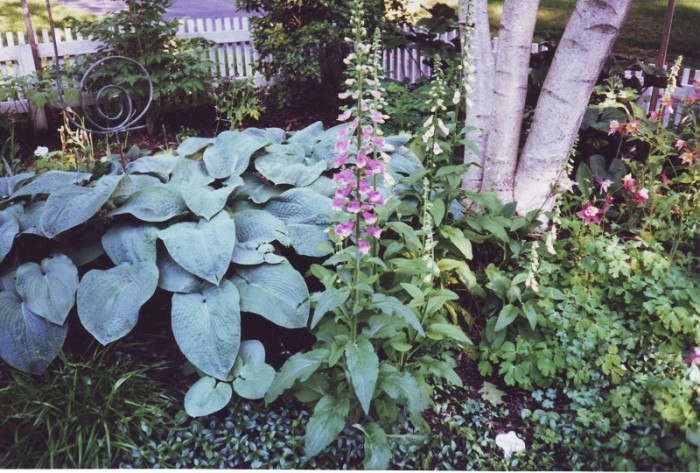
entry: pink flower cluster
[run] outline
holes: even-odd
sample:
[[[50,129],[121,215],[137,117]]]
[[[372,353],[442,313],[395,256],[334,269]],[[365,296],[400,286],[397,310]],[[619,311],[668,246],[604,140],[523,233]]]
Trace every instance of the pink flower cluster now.
[[[697,153],[691,149],[686,141],[679,139],[675,142],[675,147],[680,153],[679,157],[682,163],[691,167],[698,158]]]
[[[636,181],[631,174],[626,174],[622,179],[622,185],[624,189],[632,193],[632,200],[642,205],[645,204],[649,197],[649,193],[648,189],[644,188],[636,188]]]
[[[604,204],[602,208],[598,208],[594,206],[590,201],[586,201],[582,210],[577,213],[576,215],[584,220],[584,224],[587,225],[592,221],[596,224],[600,225],[600,216],[605,214],[608,209],[613,203],[614,199],[611,195],[607,195]]]
[[[634,120],[627,122],[620,123],[619,121],[615,120],[610,120],[610,128],[609,135],[620,134],[623,136],[631,136],[636,135],[639,130],[640,120]]]

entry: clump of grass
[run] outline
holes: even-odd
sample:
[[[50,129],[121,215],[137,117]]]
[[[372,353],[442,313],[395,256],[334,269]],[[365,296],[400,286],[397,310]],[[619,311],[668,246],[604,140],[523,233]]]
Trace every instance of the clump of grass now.
[[[0,15],[0,33],[25,31],[25,24],[19,0],[0,0],[0,7],[2,11],[2,15]],[[39,32],[43,29],[49,29],[48,17],[45,0],[28,0],[28,4],[32,22],[33,28]],[[52,15],[57,25],[66,17],[71,16],[81,19],[90,19],[96,16],[66,5],[60,4],[53,0],[51,3]]]
[[[162,384],[152,378],[168,367],[163,361],[150,364],[138,363],[112,348],[96,347],[83,359],[75,355],[60,354],[60,362],[53,364],[42,376],[33,376],[13,371],[11,384],[0,389],[0,467],[9,468],[105,468],[114,467],[118,456],[137,448],[136,439],[158,435],[174,422],[169,410],[182,402],[163,392]]]

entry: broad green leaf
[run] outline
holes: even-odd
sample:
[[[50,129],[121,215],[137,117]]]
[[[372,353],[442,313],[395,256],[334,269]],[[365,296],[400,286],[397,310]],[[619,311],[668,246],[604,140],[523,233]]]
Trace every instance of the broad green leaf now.
[[[472,246],[470,242],[459,229],[449,226],[440,226],[440,233],[452,243],[461,252],[465,259],[469,260],[473,259]]]
[[[158,185],[140,190],[131,195],[123,205],[110,213],[111,216],[125,214],[130,214],[143,221],[150,222],[163,222],[177,216],[187,213],[187,208],[180,191],[177,187],[166,185]]]
[[[80,183],[89,179],[91,175],[87,173],[69,172],[55,170],[51,170],[41,174],[30,183],[23,186],[12,194],[12,198],[23,196],[31,196],[39,194],[51,194],[61,188],[75,185]]]
[[[182,188],[182,194],[188,208],[196,215],[204,218],[208,220],[221,211],[226,204],[230,194],[234,190],[234,186],[226,186],[218,189],[214,189],[208,186],[200,186],[198,187],[192,187]]]
[[[236,235],[234,220],[223,210],[210,220],[200,219],[198,223],[190,222],[183,222],[175,224],[159,232],[159,237],[164,243],[173,260],[189,272],[213,284],[218,285],[228,269],[234,248]]]
[[[108,270],[92,270],[86,273],[80,282],[77,292],[78,314],[83,325],[101,344],[105,345],[128,334],[137,322],[140,308],[154,294],[158,280],[158,269],[154,262],[140,262],[136,263],[123,263]]]
[[[105,175],[91,187],[82,187],[73,185],[60,188],[51,194],[48,199],[40,219],[41,230],[48,238],[52,238],[64,231],[84,223],[97,213],[108,200],[114,191],[122,176]]]
[[[325,162],[308,163],[303,158],[295,157],[277,153],[269,153],[260,157],[255,160],[255,167],[257,171],[270,181],[277,185],[286,184],[298,187],[302,187],[307,186],[319,178],[322,173],[326,170],[326,166]]]
[[[275,400],[286,390],[292,387],[296,381],[302,382],[306,381],[325,362],[327,362],[330,352],[326,349],[316,349],[305,353],[298,353],[292,356],[285,362],[265,395],[265,401],[267,405]]]
[[[470,345],[474,344],[459,327],[453,324],[447,323],[434,323],[428,326],[427,337],[436,340],[441,340],[445,338],[450,338],[456,341]]]
[[[124,175],[115,189],[111,197],[112,202],[117,206],[121,205],[133,194],[143,189],[159,185],[161,182],[158,178],[150,175],[128,174]]]
[[[590,167],[585,163],[579,163],[576,174],[576,182],[580,191],[581,191],[582,195],[588,195],[592,192],[593,178],[593,174]]]
[[[312,147],[321,136],[323,132],[323,124],[321,121],[317,121],[303,129],[295,132],[292,135],[287,141],[290,143],[296,143],[306,147],[307,149],[311,149]]]
[[[278,241],[288,247],[290,242],[284,222],[263,210],[253,209],[248,209],[234,213],[233,217],[236,228],[236,243],[232,256],[232,262],[239,264],[259,264],[266,261],[266,247],[261,248],[261,246],[274,241]]]
[[[207,173],[204,162],[200,160],[187,159],[183,159],[175,166],[168,182],[168,184],[175,185],[182,187],[196,187],[206,186],[212,183],[215,179]]]
[[[500,222],[493,217],[485,216],[480,221],[481,226],[486,230],[494,235],[495,237],[504,242],[509,242],[510,240],[507,233],[505,229],[505,225]]]
[[[485,381],[479,391],[483,399],[489,402],[494,405],[498,405],[503,403],[502,398],[505,394],[502,390],[498,389],[495,385],[489,382]]]
[[[394,366],[383,364],[380,369],[379,388],[393,399],[397,400],[402,399],[406,401],[409,414],[416,421],[420,421],[423,410],[429,405],[430,401],[428,394],[422,390],[415,378],[411,373],[406,372],[400,373]]]
[[[12,195],[15,191],[17,185],[31,178],[36,174],[32,171],[4,177],[0,178],[0,197],[6,198]]]
[[[6,209],[1,211],[0,212],[0,262],[2,262],[11,250],[14,242],[15,236],[19,233],[20,227],[18,222],[14,216]]]
[[[345,352],[348,370],[355,393],[366,415],[369,415],[371,402],[375,389],[379,371],[379,359],[372,344],[366,338],[359,338],[356,344],[351,343],[346,345]]]
[[[306,431],[304,439],[305,453],[308,458],[314,457],[321,452],[338,436],[345,426],[350,406],[348,399],[337,400],[330,396],[324,396],[317,403],[306,427]]]
[[[278,128],[265,128],[263,129],[251,127],[252,128],[247,128],[242,132],[245,134],[251,135],[258,138],[262,141],[273,143],[282,143],[287,138],[287,134],[284,129]]]
[[[374,423],[364,424],[363,429],[365,436],[364,444],[365,456],[363,466],[365,470],[387,470],[392,453],[384,431],[378,424]]]
[[[318,224],[290,223],[287,227],[291,244],[297,254],[305,256],[320,257],[328,255],[332,250],[327,249],[331,243],[327,233],[328,227],[328,223]]]
[[[392,338],[405,327],[405,322],[392,315],[383,314],[379,315],[376,315],[369,318],[367,327],[364,328],[362,333],[369,339],[375,338],[379,339],[384,338]]]
[[[236,131],[224,131],[215,138],[214,143],[204,151],[203,157],[208,173],[212,176],[218,179],[226,178],[232,175],[241,175],[248,167],[251,155],[264,146],[266,142],[257,137],[250,134],[246,134]]]
[[[172,173],[174,168],[180,161],[185,159],[180,156],[169,153],[164,153],[151,156],[147,156],[141,157],[132,162],[127,165],[127,172],[131,174],[153,174],[163,178],[167,178]]]
[[[203,377],[192,386],[186,394],[184,404],[187,414],[193,417],[205,416],[217,412],[222,409],[228,404],[232,397],[232,388],[230,384],[226,383],[218,383],[213,377]]]
[[[251,312],[262,316],[281,327],[290,328],[301,328],[306,326],[310,308],[310,304],[308,300],[309,293],[304,278],[287,262],[273,265],[265,264],[253,267],[237,267],[232,280],[240,292],[241,298],[241,309],[246,312]]]
[[[533,331],[536,327],[537,323],[537,312],[535,307],[535,303],[532,301],[527,301],[522,307],[524,313]]]
[[[518,308],[511,304],[507,304],[502,308],[500,312],[493,331],[497,332],[506,328],[517,318],[518,314]]]
[[[158,287],[171,292],[184,293],[189,293],[197,291],[204,282],[192,274],[174,261],[170,256],[167,251],[159,251],[157,262],[159,273]]]
[[[34,374],[40,374],[54,359],[62,347],[67,335],[67,325],[57,325],[31,312],[22,301],[21,296],[12,290],[5,290],[0,293],[0,357],[11,366],[22,371]]]
[[[348,289],[329,288],[320,294],[319,300],[315,308],[310,327],[313,330],[325,314],[334,310],[344,304],[348,299],[350,295],[350,290]]]
[[[402,319],[422,336],[426,335],[414,309],[405,305],[397,298],[379,293],[375,293],[372,295],[371,302],[372,306],[381,312],[398,316]]]
[[[75,296],[79,281],[77,268],[67,256],[60,254],[43,259],[40,265],[31,262],[25,263],[16,270],[16,290],[22,298],[26,307],[32,312],[57,325],[63,325],[70,311],[75,303]]]
[[[430,356],[424,356],[419,359],[421,366],[437,377],[446,379],[448,381],[452,384],[457,386],[462,387],[463,383],[460,377],[448,363],[442,360],[437,359]]]
[[[255,362],[245,364],[241,370],[238,377],[233,382],[233,387],[236,393],[242,397],[248,399],[262,399],[275,378],[276,373],[273,367],[265,363]]]
[[[144,261],[156,262],[156,241],[158,237],[158,229],[153,225],[146,225],[120,224],[112,227],[104,234],[101,240],[102,245],[105,251],[115,265],[126,262],[133,263]]]
[[[214,140],[210,138],[193,137],[189,137],[182,141],[178,147],[176,151],[177,155],[185,157],[195,154],[207,146],[211,144]]]
[[[314,191],[307,188],[296,188],[286,191],[281,195],[272,199],[266,204],[265,209],[273,215],[288,224],[295,224],[302,223],[327,225],[334,213],[331,207],[331,199],[321,195]]]
[[[240,304],[238,292],[233,284],[224,279],[220,286],[207,285],[198,292],[187,294],[174,294],[172,298],[172,327],[176,342],[189,361],[204,373],[222,380],[226,379],[228,373],[233,366],[240,346]]]
[[[244,364],[257,363],[265,363],[265,349],[263,344],[258,340],[247,340],[241,342],[238,354],[238,356]]]

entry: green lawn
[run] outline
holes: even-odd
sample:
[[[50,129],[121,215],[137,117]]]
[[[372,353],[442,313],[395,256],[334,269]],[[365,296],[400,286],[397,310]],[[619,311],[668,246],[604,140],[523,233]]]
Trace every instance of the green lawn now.
[[[26,32],[19,0],[0,0],[0,33],[21,31]],[[28,0],[29,7],[33,26],[36,31],[49,28],[48,17],[45,0]],[[74,16],[80,18],[88,18],[94,15],[85,13],[79,10],[62,5],[52,0],[51,7],[53,16],[56,23],[68,16]]]

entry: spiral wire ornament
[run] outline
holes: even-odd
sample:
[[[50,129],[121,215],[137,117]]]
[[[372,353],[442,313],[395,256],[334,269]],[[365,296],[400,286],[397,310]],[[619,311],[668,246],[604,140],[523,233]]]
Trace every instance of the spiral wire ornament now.
[[[118,139],[118,133],[144,128],[146,124],[138,125],[139,121],[145,116],[153,101],[153,83],[150,75],[144,66],[134,59],[119,55],[102,58],[89,67],[82,77],[78,90],[79,105],[84,118],[91,128],[84,126],[76,120],[70,114],[66,114],[71,123],[76,127],[87,132],[102,134],[116,134]],[[101,86],[94,96],[94,108],[99,119],[87,109],[86,98],[90,76],[107,62],[121,61],[129,63],[137,67],[144,75],[148,83],[148,100],[142,111],[137,114],[132,97],[127,89],[117,84],[109,84]],[[59,100],[64,110],[68,109],[63,92],[58,50],[55,29],[50,4],[50,0],[46,0],[48,16],[53,43],[56,74],[56,82]],[[111,97],[119,96],[120,101],[116,110],[108,110],[107,105],[112,102]],[[97,121],[101,119],[115,124],[105,126]]]

